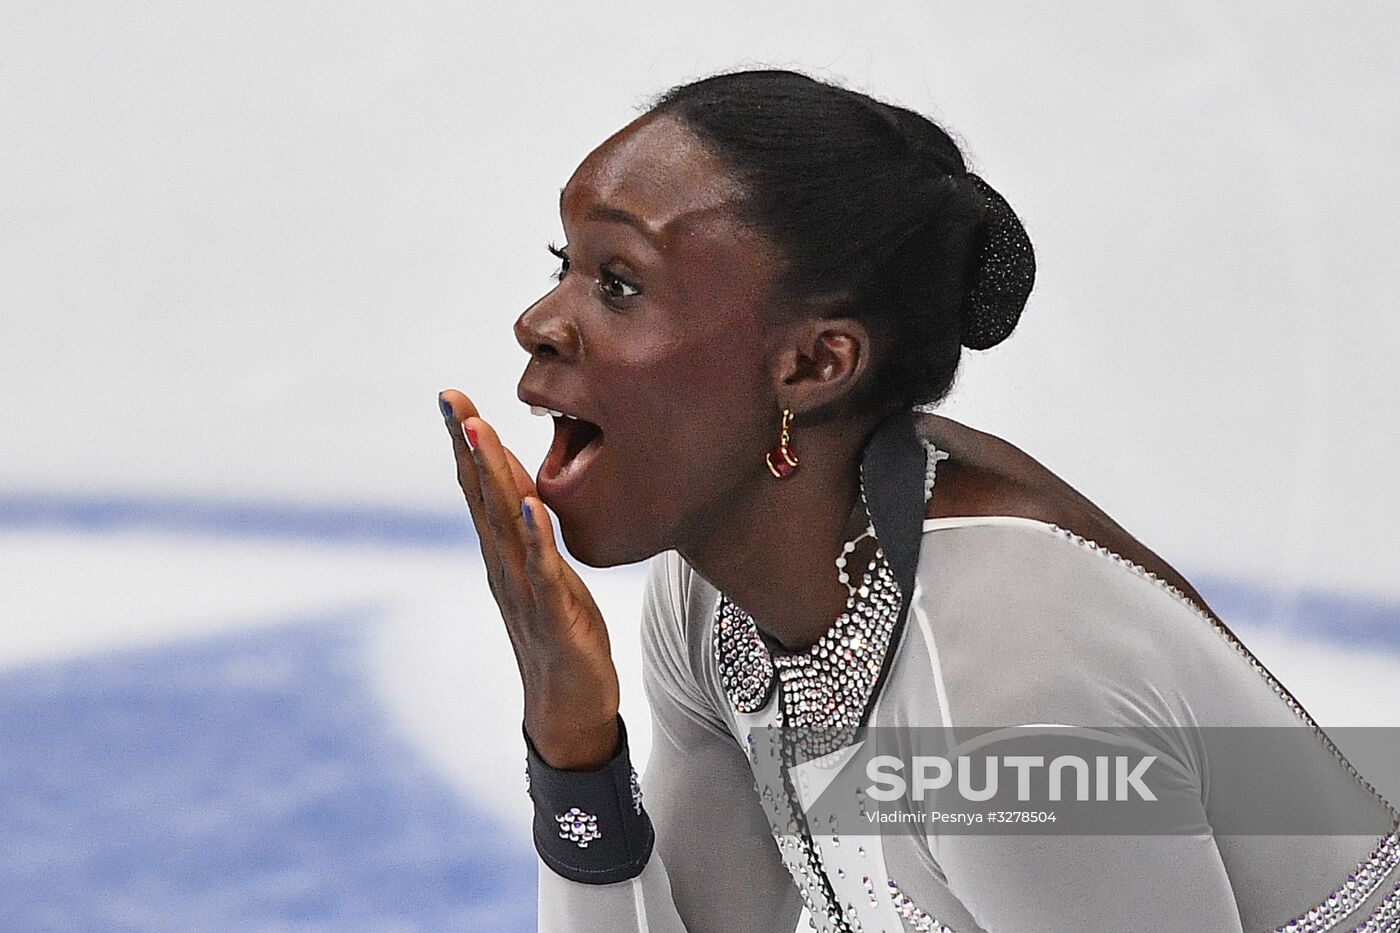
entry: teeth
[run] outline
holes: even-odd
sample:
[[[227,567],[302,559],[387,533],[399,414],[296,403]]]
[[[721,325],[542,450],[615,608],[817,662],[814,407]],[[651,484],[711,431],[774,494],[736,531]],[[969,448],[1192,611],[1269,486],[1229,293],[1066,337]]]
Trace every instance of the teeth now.
[[[568,418],[572,420],[579,420],[574,416],[570,415],[551,409],[542,406],[530,405],[530,411],[533,415],[540,416],[548,416]]]

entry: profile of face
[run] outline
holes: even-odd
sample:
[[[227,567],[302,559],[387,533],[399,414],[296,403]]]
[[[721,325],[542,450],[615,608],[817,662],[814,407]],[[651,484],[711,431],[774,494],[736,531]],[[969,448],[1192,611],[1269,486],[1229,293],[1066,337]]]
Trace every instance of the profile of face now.
[[[720,74],[669,90],[652,110],[608,139],[585,159],[566,184],[560,203],[565,239],[559,283],[516,320],[515,335],[530,357],[516,393],[523,401],[575,417],[556,418],[554,442],[536,480],[539,497],[556,513],[566,545],[576,558],[595,567],[635,562],[672,548],[697,564],[763,546],[775,522],[829,523],[831,503],[857,501],[856,465],[865,439],[886,413],[942,400],[953,383],[963,348],[988,350],[1013,332],[1034,281],[1034,252],[1019,219],[1000,195],[967,167],[959,147],[944,130],[921,115],[793,72],[764,70]],[[793,410],[797,456],[812,453],[797,476],[777,481],[763,458],[777,440],[783,408]]]
[[[541,499],[556,513],[566,546],[576,558],[593,567],[633,562],[713,532],[717,522],[769,477],[762,455],[776,440],[775,376],[781,329],[773,327],[772,289],[782,261],[766,239],[743,222],[737,208],[743,190],[683,122],[674,116],[649,114],[610,137],[581,163],[561,193],[561,217],[565,236],[557,285],[520,315],[513,331],[530,356],[516,393],[522,401],[576,417],[555,419],[555,438],[536,480]]]

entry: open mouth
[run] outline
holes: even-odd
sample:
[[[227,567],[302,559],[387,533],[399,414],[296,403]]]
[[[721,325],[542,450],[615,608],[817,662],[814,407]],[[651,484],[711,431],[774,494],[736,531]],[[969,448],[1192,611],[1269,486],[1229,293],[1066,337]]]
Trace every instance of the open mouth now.
[[[554,436],[548,452],[539,470],[538,482],[543,485],[559,486],[577,476],[597,454],[602,445],[603,433],[599,426],[583,419],[567,416],[554,416]]]

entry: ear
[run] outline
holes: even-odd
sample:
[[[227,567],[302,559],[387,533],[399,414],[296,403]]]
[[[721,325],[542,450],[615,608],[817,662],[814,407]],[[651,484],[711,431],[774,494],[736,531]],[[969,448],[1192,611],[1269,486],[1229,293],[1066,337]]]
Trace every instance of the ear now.
[[[785,406],[805,413],[824,408],[854,395],[869,366],[871,354],[871,337],[865,326],[855,318],[840,317],[836,318],[808,318],[789,324],[784,330],[773,367],[774,392]]]

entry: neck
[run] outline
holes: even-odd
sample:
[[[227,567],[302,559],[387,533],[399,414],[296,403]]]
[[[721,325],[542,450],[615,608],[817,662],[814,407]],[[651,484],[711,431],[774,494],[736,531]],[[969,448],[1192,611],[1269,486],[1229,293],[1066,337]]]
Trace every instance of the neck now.
[[[821,469],[821,457],[814,453],[796,474],[779,481],[766,472],[739,495],[726,501],[722,518],[699,539],[677,548],[690,565],[753,618],[759,629],[790,651],[802,651],[817,641],[845,609],[849,591],[838,579],[835,562],[845,542],[859,535],[869,521],[860,502],[858,459],[861,449],[848,450],[836,468]],[[853,556],[847,569],[853,582],[858,581],[862,567]],[[812,447],[834,453],[838,444]]]

